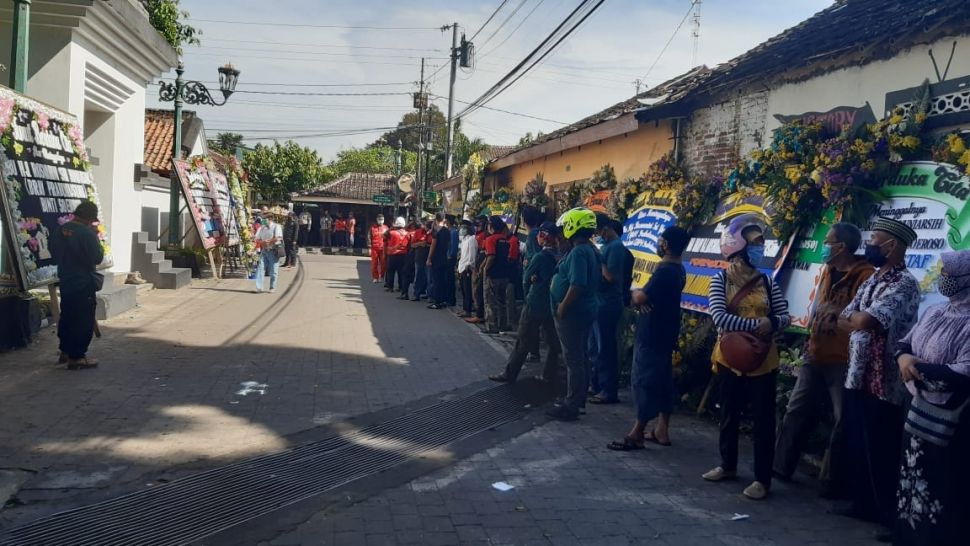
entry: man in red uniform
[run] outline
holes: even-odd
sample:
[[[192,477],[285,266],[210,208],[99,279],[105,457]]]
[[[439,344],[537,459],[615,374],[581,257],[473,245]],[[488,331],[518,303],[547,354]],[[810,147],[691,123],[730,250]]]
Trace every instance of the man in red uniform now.
[[[373,283],[378,283],[385,275],[387,268],[386,256],[384,250],[384,235],[388,231],[388,227],[384,223],[384,219],[383,215],[378,215],[375,222],[369,229],[369,240],[372,280]]]
[[[342,213],[338,212],[334,224],[334,239],[335,246],[342,247],[346,247],[348,242],[347,233],[347,223]]]
[[[399,216],[394,223],[393,229],[387,232],[387,242],[386,253],[388,262],[385,274],[385,290],[394,291],[394,281],[396,274],[399,288],[406,296],[406,262],[408,255],[410,238],[408,233],[405,229],[405,219]]]

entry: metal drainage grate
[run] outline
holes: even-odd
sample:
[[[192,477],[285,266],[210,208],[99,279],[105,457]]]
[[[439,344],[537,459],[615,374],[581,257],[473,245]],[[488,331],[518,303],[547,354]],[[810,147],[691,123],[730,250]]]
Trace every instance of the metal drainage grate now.
[[[421,456],[443,446],[516,419],[525,412],[508,387],[495,387],[461,399],[439,403],[360,431],[218,468],[114,499],[49,516],[10,531],[0,537],[2,546],[70,544],[74,546],[147,545],[180,545],[193,542],[292,504]]]

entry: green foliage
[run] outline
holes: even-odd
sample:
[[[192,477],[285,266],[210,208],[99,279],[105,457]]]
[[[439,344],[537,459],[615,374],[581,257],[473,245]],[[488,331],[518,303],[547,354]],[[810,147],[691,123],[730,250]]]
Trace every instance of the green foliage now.
[[[540,139],[544,136],[542,132],[539,132],[534,135],[530,132],[527,132],[524,136],[520,138],[517,144],[520,147],[529,145],[536,141]]]
[[[275,142],[270,146],[260,144],[252,151],[245,154],[242,166],[248,174],[253,187],[263,198],[282,201],[291,193],[309,189],[334,178],[335,174],[330,167],[324,165],[316,151],[299,145],[291,140],[283,144]]]
[[[397,149],[389,146],[374,146],[365,148],[352,148],[338,152],[337,158],[328,165],[336,177],[350,172],[369,173],[397,173]],[[412,173],[416,170],[417,153],[404,149],[403,154],[403,173]]]
[[[189,13],[179,9],[178,0],[144,0],[143,4],[149,15],[149,20],[152,25],[181,56],[183,49],[183,45],[196,45],[200,43],[198,37],[202,32],[183,22],[189,17]]]
[[[242,146],[243,138],[244,138],[242,134],[231,132],[222,132],[217,134],[216,138],[213,140],[208,140],[209,148],[221,154],[231,156],[235,154],[236,148]]]
[[[425,113],[424,125],[430,126],[431,150],[426,154],[428,179],[432,184],[445,179],[446,161],[447,119],[437,106],[432,104]],[[418,112],[414,111],[404,114],[397,128],[384,134],[367,148],[387,146],[397,148],[399,141],[405,150],[418,154],[420,137]],[[473,153],[488,146],[479,139],[470,140],[461,130],[460,120],[456,120],[453,135],[454,142],[453,165],[456,170],[466,163]],[[426,129],[425,138],[430,133]]]

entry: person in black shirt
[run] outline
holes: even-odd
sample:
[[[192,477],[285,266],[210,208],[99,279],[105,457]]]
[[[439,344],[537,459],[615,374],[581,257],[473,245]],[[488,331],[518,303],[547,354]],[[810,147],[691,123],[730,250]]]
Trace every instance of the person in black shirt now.
[[[447,307],[449,288],[449,270],[450,264],[448,256],[451,243],[451,233],[442,214],[438,213],[435,218],[436,225],[426,264],[432,275],[432,293],[430,298],[433,302],[427,307],[431,309],[442,309]]]
[[[666,229],[659,240],[657,253],[662,259],[644,288],[635,292],[632,299],[638,310],[633,367],[631,380],[632,392],[637,411],[636,421],[632,429],[622,440],[608,444],[609,449],[622,451],[643,448],[645,440],[669,447],[669,419],[676,396],[672,369],[672,353],[676,347],[680,331],[681,316],[680,303],[682,292],[686,283],[686,273],[681,262],[681,256],[689,242],[690,236],[683,228],[671,227]],[[656,417],[657,421],[652,432],[644,434],[647,424]]]

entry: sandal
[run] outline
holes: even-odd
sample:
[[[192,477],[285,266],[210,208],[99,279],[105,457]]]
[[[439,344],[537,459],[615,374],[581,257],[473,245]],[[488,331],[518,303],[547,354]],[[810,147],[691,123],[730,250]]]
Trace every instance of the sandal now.
[[[668,447],[672,446],[672,443],[669,441],[665,442],[661,442],[656,436],[654,430],[644,434],[644,441],[645,441],[657,444],[661,446]]]
[[[588,397],[587,402],[600,405],[615,404],[619,403],[619,399],[610,399],[606,398],[599,394],[595,394],[595,395]]]
[[[636,443],[636,441],[629,437],[624,437],[622,441],[614,441],[606,445],[608,449],[616,451],[624,451],[641,450],[646,449],[644,445]]]

